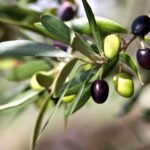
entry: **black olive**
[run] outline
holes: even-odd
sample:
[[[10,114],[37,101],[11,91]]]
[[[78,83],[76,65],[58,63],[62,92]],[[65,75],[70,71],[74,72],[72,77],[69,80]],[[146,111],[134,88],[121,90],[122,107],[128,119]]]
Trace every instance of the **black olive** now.
[[[106,100],[108,96],[109,91],[109,87],[106,81],[104,80],[96,80],[92,83],[91,88],[91,95],[93,99],[96,103],[104,103]]]

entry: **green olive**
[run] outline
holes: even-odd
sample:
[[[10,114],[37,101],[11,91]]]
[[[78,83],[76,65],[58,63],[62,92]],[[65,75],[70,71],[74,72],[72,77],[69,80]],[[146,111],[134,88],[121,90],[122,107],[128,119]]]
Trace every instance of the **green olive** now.
[[[133,95],[134,91],[134,84],[132,79],[128,74],[124,73],[120,73],[116,75],[115,75],[113,79],[114,86],[118,94],[124,97],[131,97]]]
[[[107,58],[111,59],[117,56],[119,52],[121,44],[121,40],[120,39],[117,35],[113,34],[106,36],[104,40],[104,53]]]
[[[62,100],[63,102],[68,103],[72,101],[75,97],[77,95],[68,95],[70,96],[65,96]]]

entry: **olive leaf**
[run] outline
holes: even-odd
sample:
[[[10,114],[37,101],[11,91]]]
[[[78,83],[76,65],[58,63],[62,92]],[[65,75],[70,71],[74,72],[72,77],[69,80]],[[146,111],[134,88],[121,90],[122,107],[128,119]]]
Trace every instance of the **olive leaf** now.
[[[84,82],[83,82],[81,87],[78,92],[74,100],[73,101],[72,105],[69,107],[66,117],[67,118],[73,113],[80,100],[82,100],[81,97],[83,93],[84,89],[86,85],[89,80],[90,76],[91,78],[91,73],[93,72],[94,68],[92,68],[90,72],[86,78],[85,78]]]
[[[144,37],[144,41],[149,45],[150,45],[150,37]]]
[[[118,57],[116,57],[111,60],[107,60],[109,61],[105,64],[104,65],[103,69],[102,78],[104,78],[108,76],[112,71],[115,67],[118,61]]]
[[[87,2],[86,0],[82,0],[82,2],[84,6],[85,11],[88,19],[91,30],[92,33],[94,38],[95,38],[97,47],[98,47],[99,51],[100,54],[102,50],[102,43],[100,35],[100,30],[98,29],[96,21],[93,13],[91,8]]]
[[[127,33],[128,31],[123,26],[116,22],[107,18],[101,17],[95,17],[98,28],[100,31],[101,35],[106,35],[114,33]],[[87,19],[88,18],[82,17],[77,19],[76,19],[66,22],[66,23],[70,28],[76,32],[80,33],[81,34],[91,34],[92,31],[91,31],[89,23]]]
[[[79,34],[75,34],[75,38],[74,36],[73,40],[71,44],[71,46],[74,50],[78,51],[90,59],[93,60],[96,54],[91,48],[82,38]]]
[[[57,96],[59,92],[60,89],[65,82],[68,76],[77,62],[79,60],[76,58],[74,58],[68,62],[63,68],[62,70],[56,78],[54,85],[54,89],[53,90],[54,96]]]
[[[50,97],[51,97],[53,93],[50,93],[50,94],[46,100],[45,103],[42,108],[37,118],[37,120],[35,124],[34,130],[33,131],[33,135],[31,141],[30,150],[34,150],[34,149],[36,145],[36,143],[38,139],[48,124],[53,118],[53,117],[60,105],[62,100],[70,86],[73,79],[75,75],[76,74],[73,74],[71,73],[77,71],[77,68],[74,67],[72,71],[71,71],[69,75],[68,73],[68,77],[70,77],[70,81],[69,82],[62,93],[56,105],[51,111],[44,124],[42,126],[42,124],[44,117],[44,116],[46,112],[47,106],[48,106],[50,101]]]
[[[65,52],[61,50],[59,50],[47,44],[37,42],[26,40],[13,40],[15,41],[11,41],[1,42],[0,45],[0,55],[5,56],[39,56],[44,57],[42,56],[47,57],[56,57],[65,58],[71,56]]]
[[[131,71],[134,71],[138,77],[142,85],[143,85],[143,80],[142,82],[141,76],[138,69],[136,64],[132,58],[126,53],[124,52],[120,52],[119,57],[119,59],[123,62],[129,67],[133,70]]]
[[[71,33],[72,35],[70,28],[64,24],[61,20],[53,16],[47,15],[45,15],[41,17],[41,21],[43,25],[52,36],[56,38],[54,39],[56,39],[60,41],[66,43],[64,44],[70,45],[71,41]]]
[[[43,60],[32,60],[25,62],[14,69],[12,71],[7,77],[7,79],[14,81],[19,81],[24,80],[31,77],[34,74],[39,71],[44,71],[48,70],[52,68],[52,65],[49,63]]]
[[[47,73],[47,74],[40,72],[36,74],[36,80],[40,86],[45,87],[47,90],[53,82],[53,80],[54,80],[52,76]]]
[[[74,113],[84,106],[91,96],[91,92],[90,91],[91,87],[91,83],[97,79],[98,79],[100,74],[101,68],[98,69],[98,67],[96,67],[95,70],[92,71],[98,70],[97,71],[92,77],[91,76],[89,80],[88,78],[88,82],[90,82],[86,85],[84,85],[85,88],[84,89],[82,92],[82,94],[81,94],[79,99],[76,99],[78,100],[74,102],[74,101],[71,103],[76,103],[71,105],[72,109],[71,111],[69,110],[67,110],[66,115],[68,115],[70,111],[70,115],[72,113]],[[79,88],[83,88],[83,85],[82,86]],[[77,94],[80,94],[80,90],[79,93]],[[87,82],[86,80],[85,82]]]
[[[34,23],[35,28],[45,35],[45,36],[49,37],[53,39],[56,39],[56,37],[52,34],[49,32],[48,31],[43,25],[41,22],[38,22]]]
[[[19,107],[24,105],[25,104],[33,102],[33,100],[37,99],[37,95],[41,92],[37,91],[30,90],[26,92],[21,94],[21,95],[18,96],[14,98],[11,102],[6,104],[0,105],[0,111],[3,111]]]

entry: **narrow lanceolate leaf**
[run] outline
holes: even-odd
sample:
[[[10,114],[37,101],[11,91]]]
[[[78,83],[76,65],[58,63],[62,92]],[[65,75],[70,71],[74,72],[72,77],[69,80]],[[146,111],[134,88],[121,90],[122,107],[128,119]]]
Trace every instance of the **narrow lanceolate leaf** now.
[[[56,105],[51,111],[49,114],[49,115],[46,120],[46,121],[43,125],[42,127],[42,125],[44,116],[46,112],[47,107],[50,101],[48,97],[40,112],[37,118],[37,119],[33,133],[33,136],[31,140],[30,150],[34,150],[34,149],[36,145],[36,143],[38,139],[48,124],[53,118],[53,117],[60,105],[62,100],[70,86],[72,81],[74,77],[75,76],[70,73],[70,74],[67,76],[71,78],[69,83],[68,84],[65,88],[60,97],[59,100]],[[51,97],[53,93],[51,93],[49,97]],[[70,72],[74,72],[74,68],[73,70]]]
[[[129,67],[130,67],[132,71],[136,73],[141,83],[143,84],[143,82],[141,78],[141,76],[139,72],[136,64],[132,58],[126,53],[125,52],[121,52],[119,55],[119,59],[123,62]]]
[[[68,76],[72,70],[78,60],[79,59],[75,58],[73,59],[66,64],[56,79],[54,85],[54,94],[55,96],[58,95],[60,89],[65,82]]]
[[[101,53],[102,49],[102,44],[99,30],[97,26],[97,24],[93,13],[88,3],[87,4],[87,0],[82,0],[83,6],[84,4],[84,8],[86,12],[86,13],[89,23],[94,39],[95,37],[96,43],[98,48],[100,53]]]
[[[99,30],[102,35],[106,35],[114,33],[127,33],[128,31],[123,26],[116,22],[107,18],[101,17],[96,17],[96,22]],[[67,24],[67,25],[75,31],[81,34],[91,34],[92,32],[90,28],[89,22],[88,22],[87,18],[83,17],[77,19],[75,19],[65,23]]]
[[[70,45],[71,39],[71,30],[59,19],[53,16],[47,15],[45,15],[41,17],[41,21],[43,25],[51,35],[53,35],[54,38],[58,40],[65,43],[65,44]]]
[[[97,79],[98,79],[100,74],[101,68],[95,73],[94,77],[93,75],[89,81],[91,82],[86,86],[85,86],[84,90],[80,98],[80,100],[78,100],[77,104],[76,102],[76,107],[74,108],[72,113],[74,113],[84,106],[91,96],[91,92],[90,91],[91,87],[91,83]],[[96,69],[98,69],[97,67]]]
[[[78,51],[90,59],[93,60],[95,55],[97,54],[92,50],[90,46],[88,45],[87,44],[82,38],[79,34],[76,34],[72,42],[71,46],[74,50]]]
[[[22,106],[27,103],[31,102],[36,99],[33,99],[35,96],[36,98],[39,93],[39,91],[37,92],[38,91],[29,90],[31,91],[27,91],[27,92],[22,94],[19,96],[15,98],[9,103],[1,105],[0,106],[0,111],[8,110],[11,109],[16,108],[20,106]]]
[[[37,22],[33,24],[35,25],[33,26],[37,27],[35,28],[45,35],[53,39],[57,38],[54,36],[54,35],[47,31],[47,30],[43,25],[41,22]]]
[[[150,45],[150,37],[144,37],[144,41],[149,45]]]
[[[35,42],[34,41],[22,40],[15,40],[13,41],[1,42],[0,45],[0,55],[7,56],[32,56],[55,57],[59,57],[63,58],[70,57],[68,56],[70,55],[65,52],[61,50],[59,50],[47,44]]]
[[[73,102],[67,113],[66,118],[68,118],[74,111],[80,100],[82,100],[81,97],[83,93],[85,87],[87,83],[88,82],[91,75],[91,73],[92,73],[94,68],[92,69],[91,70],[87,77],[84,81],[80,89],[79,88],[79,93],[78,91],[77,95],[73,101]]]
[[[39,71],[46,71],[51,69],[52,67],[53,66],[44,60],[31,60],[26,62],[25,62],[21,64],[17,67],[13,69],[9,75],[8,74],[7,79],[14,81],[19,81],[24,80],[33,76],[33,74],[34,74]]]

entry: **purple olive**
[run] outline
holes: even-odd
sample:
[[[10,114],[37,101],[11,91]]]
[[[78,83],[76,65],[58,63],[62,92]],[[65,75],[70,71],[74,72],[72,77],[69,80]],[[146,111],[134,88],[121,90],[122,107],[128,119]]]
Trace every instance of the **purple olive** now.
[[[72,3],[68,2],[64,1],[66,2],[61,3],[63,4],[59,6],[61,7],[58,8],[58,16],[59,16],[61,20],[66,21],[68,21],[74,18],[76,14],[76,9],[74,5]]]
[[[150,69],[150,48],[146,48],[144,49],[140,49],[138,50],[136,55],[138,64],[143,68],[146,69]]]
[[[61,49],[65,51],[67,51],[68,47],[67,45],[63,43],[58,41],[54,41],[53,43],[53,47],[55,47]]]
[[[96,103],[104,103],[106,100],[108,96],[109,91],[109,87],[106,81],[104,80],[96,80],[92,83],[91,88],[91,95],[93,99]]]
[[[150,18],[146,15],[141,15],[143,16],[138,16],[133,22],[131,28],[133,34],[139,36],[143,36],[147,34],[149,31],[150,33]]]

